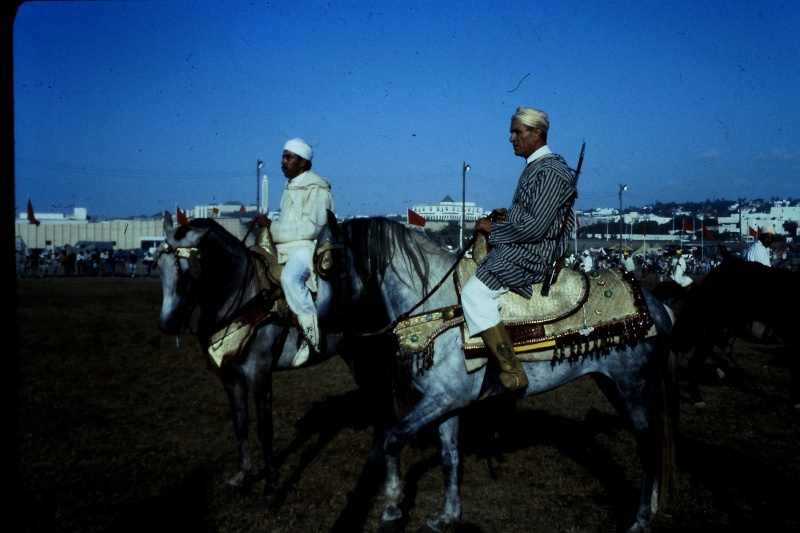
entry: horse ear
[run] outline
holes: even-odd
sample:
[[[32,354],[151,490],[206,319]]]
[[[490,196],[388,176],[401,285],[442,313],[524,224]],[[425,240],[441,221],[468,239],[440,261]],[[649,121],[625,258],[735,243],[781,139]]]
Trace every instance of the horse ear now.
[[[173,227],[173,221],[171,213],[169,211],[165,211],[164,215],[163,224],[164,230],[167,231],[171,230]]]

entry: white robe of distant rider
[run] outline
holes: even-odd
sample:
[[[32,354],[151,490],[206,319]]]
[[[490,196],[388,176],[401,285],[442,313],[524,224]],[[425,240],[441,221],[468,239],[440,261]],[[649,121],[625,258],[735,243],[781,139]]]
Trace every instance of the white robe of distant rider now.
[[[685,273],[687,266],[685,259],[680,255],[675,259],[672,271],[672,279],[677,283],[683,287],[687,287],[693,283],[693,279],[688,276]]]

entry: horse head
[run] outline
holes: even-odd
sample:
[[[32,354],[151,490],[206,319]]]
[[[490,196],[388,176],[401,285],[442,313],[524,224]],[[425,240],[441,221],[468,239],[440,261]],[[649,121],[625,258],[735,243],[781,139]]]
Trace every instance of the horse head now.
[[[252,296],[235,290],[240,287],[243,291],[245,287],[243,281],[248,264],[246,249],[244,245],[212,219],[197,219],[174,228],[171,215],[167,213],[164,218],[165,240],[156,255],[154,265],[161,271],[162,291],[162,307],[158,322],[159,329],[164,333],[180,335],[188,328],[194,309],[199,306],[201,310],[200,325],[207,327],[216,322],[236,304],[229,301],[234,293],[239,299]]]

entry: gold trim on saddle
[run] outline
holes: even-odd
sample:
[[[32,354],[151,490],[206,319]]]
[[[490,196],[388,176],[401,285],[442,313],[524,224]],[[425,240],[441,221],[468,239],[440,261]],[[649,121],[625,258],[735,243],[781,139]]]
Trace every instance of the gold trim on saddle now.
[[[582,356],[596,349],[606,350],[633,345],[656,334],[641,288],[633,274],[612,270],[593,271],[591,275],[565,269],[560,274],[548,297],[542,297],[536,289],[532,301],[539,305],[535,309],[529,306],[530,301],[512,293],[503,296],[524,300],[525,304],[504,301],[501,315],[506,323],[513,342],[514,351],[522,361],[548,361],[552,364]],[[474,371],[485,364],[488,351],[480,336],[470,338],[460,305],[456,305],[412,316],[398,323],[393,331],[399,343],[399,355],[401,367],[421,374],[433,364],[433,342],[438,335],[451,327],[460,326],[464,343],[465,362],[468,371]]]

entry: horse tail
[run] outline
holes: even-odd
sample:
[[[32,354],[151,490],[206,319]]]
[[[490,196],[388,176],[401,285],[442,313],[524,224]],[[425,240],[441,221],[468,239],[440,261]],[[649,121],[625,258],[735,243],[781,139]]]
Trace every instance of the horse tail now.
[[[679,425],[679,414],[678,387],[676,365],[676,354],[671,349],[662,365],[659,405],[657,412],[658,423],[661,430],[661,455],[659,469],[657,490],[658,498],[658,508],[664,508],[668,499],[677,496],[677,484],[676,469],[677,465],[676,452],[676,443]]]

